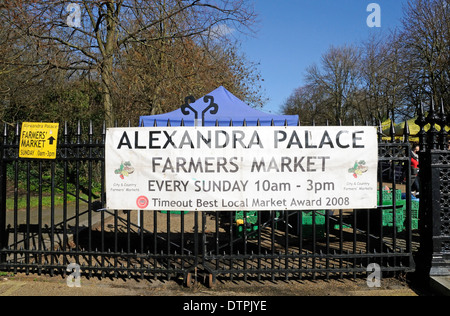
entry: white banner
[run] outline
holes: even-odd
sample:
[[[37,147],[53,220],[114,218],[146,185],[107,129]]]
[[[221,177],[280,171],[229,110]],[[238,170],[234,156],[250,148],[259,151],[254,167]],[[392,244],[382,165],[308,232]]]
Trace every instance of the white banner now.
[[[342,127],[197,127],[109,128],[106,135],[106,200],[108,209],[125,209],[206,211],[225,210],[316,210],[341,209],[376,208],[378,143],[375,127]]]

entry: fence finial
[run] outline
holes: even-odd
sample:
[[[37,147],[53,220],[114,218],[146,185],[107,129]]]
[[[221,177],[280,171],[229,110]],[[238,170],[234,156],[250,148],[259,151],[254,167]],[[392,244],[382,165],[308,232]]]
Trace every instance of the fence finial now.
[[[16,125],[15,135],[17,138],[20,134],[19,135],[20,129],[20,124],[17,120]]]
[[[444,104],[442,98],[441,100],[439,116],[441,117],[439,117],[440,121],[440,125],[445,125],[446,122],[446,118]]]
[[[435,106],[433,98],[431,101],[430,110],[427,116],[427,123],[431,124],[430,128],[433,129],[435,124],[436,124],[437,119],[438,119],[437,115],[435,111]]]
[[[432,99],[431,101],[430,110],[426,118],[426,122],[430,124],[430,128],[427,133],[427,142],[430,149],[436,149],[438,144],[438,140],[437,137],[438,131],[436,128],[436,124],[438,123],[439,117],[436,113],[435,110],[434,100]]]
[[[443,150],[447,148],[447,134],[448,134],[445,129],[447,120],[447,116],[445,114],[444,104],[442,98],[441,101],[439,113],[438,124],[440,125],[439,142],[439,148]]]
[[[391,120],[390,131],[390,136],[392,141],[394,141],[395,137],[395,131],[396,133],[393,120]]]
[[[424,106],[422,100],[421,102],[418,109],[418,117],[415,121],[415,122],[420,128],[418,135],[419,137],[419,141],[420,149],[421,151],[425,151],[426,143],[425,133],[426,135],[424,128],[427,123],[426,120],[424,113]]]
[[[378,121],[378,126],[377,130],[379,131],[377,131],[378,137],[378,142],[381,142],[382,140],[383,135],[382,124],[381,120]]]
[[[407,121],[405,121],[404,132],[403,130],[404,140],[405,142],[409,142],[410,130],[409,125]]]

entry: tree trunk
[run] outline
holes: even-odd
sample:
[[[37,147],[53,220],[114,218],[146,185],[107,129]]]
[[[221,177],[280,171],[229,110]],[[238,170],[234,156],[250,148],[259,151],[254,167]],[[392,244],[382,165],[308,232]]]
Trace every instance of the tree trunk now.
[[[118,14],[115,8],[114,3],[108,2],[107,6],[106,23],[107,21],[106,32],[106,41],[103,46],[104,48],[102,52],[103,60],[101,70],[103,97],[103,102],[105,114],[105,118],[107,127],[114,127],[114,112],[112,100],[113,68],[114,53],[117,39],[116,19]]]
[[[107,127],[114,127],[114,113],[111,93],[112,77],[112,58],[108,58],[111,60],[104,60],[101,71],[102,85],[103,101],[102,99],[103,104],[106,124]]]

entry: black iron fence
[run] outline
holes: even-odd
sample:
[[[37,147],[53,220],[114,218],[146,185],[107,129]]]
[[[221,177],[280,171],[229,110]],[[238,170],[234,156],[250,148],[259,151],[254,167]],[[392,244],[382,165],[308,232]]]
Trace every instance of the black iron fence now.
[[[437,113],[432,103],[428,115],[424,114],[423,104],[420,108],[416,124],[420,126],[419,136],[421,149],[419,156],[421,169],[420,188],[422,195],[420,202],[420,247],[417,257],[417,264],[419,272],[427,276],[450,276],[450,141],[448,134],[449,117],[445,114],[443,102]]]
[[[5,126],[0,141],[1,170],[0,177],[0,269],[15,272],[55,274],[66,275],[69,263],[80,265],[82,275],[105,277],[162,278],[176,278],[190,285],[196,280],[204,280],[211,285],[218,279],[290,279],[344,277],[366,277],[369,264],[377,264],[383,273],[400,273],[413,271],[415,267],[413,256],[419,245],[418,220],[418,201],[411,194],[410,145],[406,127],[404,141],[379,132],[378,193],[378,208],[365,210],[297,211],[172,212],[105,210],[104,170],[105,166],[104,155],[105,127],[79,124],[70,128],[66,122],[60,128],[56,160],[24,159],[18,157],[20,132],[20,124],[14,127]]]

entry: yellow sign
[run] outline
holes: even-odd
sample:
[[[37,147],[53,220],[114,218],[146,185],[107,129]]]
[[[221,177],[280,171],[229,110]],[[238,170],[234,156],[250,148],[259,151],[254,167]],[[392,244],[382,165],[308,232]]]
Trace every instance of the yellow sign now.
[[[24,158],[52,159],[56,159],[57,139],[58,135],[59,123],[45,123],[23,122],[20,136],[19,157]]]

